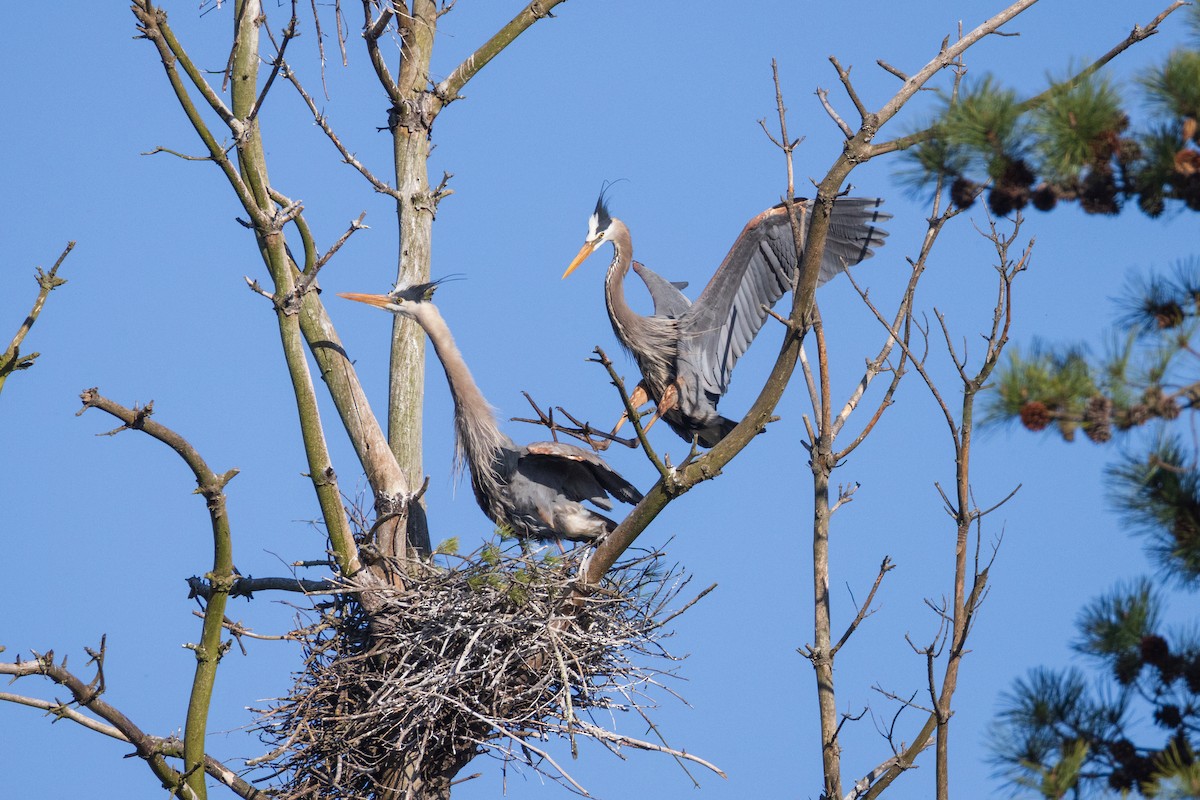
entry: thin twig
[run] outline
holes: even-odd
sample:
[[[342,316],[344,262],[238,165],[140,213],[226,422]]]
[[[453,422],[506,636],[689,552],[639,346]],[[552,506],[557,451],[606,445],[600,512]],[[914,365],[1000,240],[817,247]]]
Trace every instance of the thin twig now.
[[[165,153],[187,161],[213,161],[212,156],[195,156],[182,153],[166,147],[158,146],[150,151],[141,152],[141,155],[147,156],[161,153]]]
[[[247,125],[254,121],[262,107],[275,79],[284,65],[284,54],[290,40],[298,35],[298,21],[296,11],[296,0],[292,0],[292,13],[288,24],[282,33],[282,44],[276,44],[276,56],[272,62],[272,68],[245,121]],[[273,45],[276,42],[264,20],[264,27]],[[320,38],[318,27],[318,39]],[[322,66],[324,61],[322,56]]]
[[[830,55],[829,60],[836,70],[839,78],[860,116],[861,123],[865,124],[868,117],[868,112],[865,106],[859,97],[850,79],[850,68],[843,68],[836,57]]]
[[[322,130],[341,155],[344,162],[359,172],[374,188],[377,192],[385,194],[397,200],[403,199],[401,193],[377,177],[350,152],[342,143],[332,128],[323,112],[319,111],[313,99],[302,86],[294,70],[289,67],[284,74],[299,93],[312,114],[315,122]]]
[[[881,68],[905,82],[909,80],[909,76],[905,73],[879,58],[876,62]]]
[[[830,658],[837,653],[866,617],[871,613],[870,606],[876,593],[880,586],[885,575],[895,567],[890,558],[885,556],[880,566],[878,574],[866,599],[857,611],[856,615],[837,642],[831,649]]]
[[[837,125],[847,139],[852,138],[854,134],[853,130],[840,116],[831,104],[828,98],[828,90],[819,88],[815,92],[826,112]]]
[[[616,372],[615,368],[603,350],[597,346],[593,351],[596,355],[596,359],[588,359],[601,364],[608,373],[611,381],[618,392],[630,423],[634,426],[638,441],[647,457],[658,471],[665,485],[671,485],[674,480],[674,472],[667,467],[659,457],[650,444],[645,430],[641,424],[640,417],[624,387],[624,382]]]
[[[326,252],[312,264],[311,269],[306,269],[301,279],[297,283],[293,293],[296,298],[301,298],[313,285],[321,268],[326,264],[355,232],[369,227],[362,223],[366,213],[364,210],[357,219],[352,221],[347,229],[330,247]]]
[[[50,713],[58,719],[68,719],[79,724],[84,727],[112,738],[127,742],[128,738],[115,726],[105,724],[82,713],[68,705],[57,701],[49,701],[0,691],[0,702],[10,702],[44,710]]]
[[[36,270],[35,278],[39,286],[39,291],[31,310],[14,335],[8,347],[4,352],[0,353],[0,390],[2,390],[6,379],[12,372],[27,369],[32,366],[39,353],[31,353],[24,356],[20,355],[20,346],[38,318],[51,291],[68,282],[57,276],[58,269],[75,246],[76,241],[69,241],[49,272],[44,272],[39,266]]]

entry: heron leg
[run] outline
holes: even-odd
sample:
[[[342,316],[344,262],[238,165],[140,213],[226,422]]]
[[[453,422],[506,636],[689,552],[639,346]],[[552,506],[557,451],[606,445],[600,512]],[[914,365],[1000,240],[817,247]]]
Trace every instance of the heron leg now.
[[[630,404],[636,409],[650,401],[648,393],[643,382],[639,382],[630,397]],[[623,417],[628,418],[626,413]]]
[[[655,422],[665,413],[678,405],[678,391],[676,385],[673,383],[666,387],[661,398],[657,401],[655,410],[647,424],[643,427],[643,431],[648,432]]]
[[[629,397],[630,404],[635,410],[641,406],[649,402],[650,399],[643,382],[639,382]],[[615,436],[628,420],[630,415],[624,411],[609,436]],[[607,441],[600,446],[600,449],[606,449],[608,445]]]
[[[658,416],[678,406],[679,399],[677,385],[671,382],[666,388],[662,396],[657,403],[657,412]]]

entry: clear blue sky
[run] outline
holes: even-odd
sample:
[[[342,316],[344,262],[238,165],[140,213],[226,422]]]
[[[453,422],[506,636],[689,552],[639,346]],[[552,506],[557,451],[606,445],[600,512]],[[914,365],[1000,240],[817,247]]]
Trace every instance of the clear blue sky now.
[[[194,661],[182,645],[200,634],[183,581],[212,563],[207,518],[184,464],[163,446],[137,433],[97,439],[115,423],[96,411],[76,419],[77,393],[92,385],[124,404],[154,400],[158,419],[191,439],[215,469],[241,468],[228,490],[239,570],[257,576],[285,573],[283,563],[323,552],[288,385],[271,310],[241,279],[266,276],[230,190],[212,165],[138,154],[158,146],[200,152],[148,42],[133,40],[133,18],[121,4],[71,9],[14,2],[0,12],[7,65],[2,119],[0,332],[5,342],[34,299],[33,267],[49,266],[69,238],[80,242],[26,348],[44,353],[33,370],[13,377],[0,399],[0,496],[7,568],[0,593],[2,658],[53,648],[83,671],[84,650],[108,633],[108,698],[151,734],[179,731]],[[769,60],[778,59],[798,151],[799,183],[822,176],[838,152],[839,136],[812,93],[825,86],[844,115],[853,115],[826,57],[848,64],[867,105],[878,107],[898,85],[874,60],[913,72],[957,26],[947,3],[659,2],[573,0],[493,62],[437,121],[431,174],[455,173],[435,226],[433,274],[463,273],[438,298],[483,391],[505,419],[528,412],[520,391],[602,422],[619,409],[602,371],[584,360],[597,343],[617,354],[601,296],[602,257],[560,282],[603,180],[619,179],[610,208],[631,226],[638,259],[698,293],[747,218],[777,201],[785,186],[783,160],[756,124],[775,115]],[[800,444],[807,401],[798,384],[781,402],[781,418],[725,471],[671,506],[643,536],[716,591],[678,621],[672,647],[690,709],[664,694],[657,720],[669,742],[720,764],[729,781],[701,773],[700,793],[668,758],[633,752],[626,764],[594,750],[567,768],[598,797],[817,797],[821,787],[812,669],[794,650],[811,639],[808,471]],[[980,438],[974,456],[976,498],[986,507],[1023,484],[1015,499],[985,522],[985,542],[1004,539],[961,678],[953,727],[952,781],[964,797],[993,794],[983,739],[1001,692],[1034,664],[1069,665],[1074,615],[1093,594],[1150,569],[1105,503],[1101,474],[1113,450],[1001,430]],[[895,710],[871,686],[904,695],[923,686],[924,665],[903,640],[928,641],[938,623],[922,602],[950,592],[954,532],[933,485],[954,480],[950,440],[927,391],[912,374],[876,432],[833,479],[863,486],[834,519],[832,565],[836,621],[846,623],[886,554],[896,562],[868,621],[838,658],[840,706],[890,719]],[[385,404],[388,318],[331,296],[336,291],[387,291],[395,268],[394,211],[333,152],[288,86],[278,85],[263,113],[273,184],[303,203],[322,247],[365,209],[368,224],[321,275],[328,306],[378,408]],[[1100,219],[1067,209],[1031,216],[1023,233],[1038,238],[1031,270],[1016,286],[1016,344],[1036,337],[1100,340],[1127,277],[1195,253],[1195,217]],[[0,703],[0,779],[6,795],[156,798],[163,794],[129,747],[23,707]],[[1041,4],[969,54],[970,73],[998,72],[1026,91],[1107,49],[1162,8],[1155,3],[1098,4],[1074,0]],[[940,243],[917,299],[922,313],[941,312],[975,357],[993,298],[992,253],[972,229],[982,213],[959,217]],[[219,675],[209,751],[226,760],[263,752],[243,731],[248,707],[285,690],[298,651],[290,644],[254,642],[228,656]],[[880,160],[852,174],[855,193],[887,197],[892,238],[858,274],[881,305],[894,305],[923,233],[928,204],[895,181],[896,161]],[[450,474],[452,435],[445,383],[433,364],[427,391],[426,461],[433,537],[477,541],[493,528]],[[382,175],[388,172],[385,99],[366,69],[351,8],[350,69],[330,63],[327,113],[349,147]],[[849,393],[882,334],[844,279],[818,296],[831,340],[836,399]],[[442,76],[520,5],[463,2],[441,21],[434,70]],[[200,17],[194,2],[171,6],[172,22],[200,65],[219,71],[228,51],[229,7]],[[483,776],[456,791],[460,798],[557,797],[561,790],[479,760]],[[722,411],[733,417],[748,407],[772,361],[780,335],[770,326],[743,361]],[[846,777],[863,774],[890,754],[868,717],[843,730]],[[267,634],[288,627],[295,597],[265,596],[232,603],[229,615]],[[1121,57],[1114,74],[1125,77],[1182,41],[1180,24]],[[288,53],[312,93],[320,92],[311,25]],[[932,794],[932,754],[888,796],[917,799]],[[365,486],[348,445],[329,427],[344,490]],[[634,482],[648,487],[654,472],[635,452],[612,453],[612,460]],[[905,133],[925,118],[927,98],[884,129],[883,138]],[[945,393],[955,391],[944,351],[935,345],[930,361]],[[66,694],[28,678],[7,689],[50,698]],[[655,441],[679,462],[686,448],[664,428]],[[545,438],[534,428],[506,423],[515,439]],[[1001,5],[973,3],[968,28]],[[906,715],[898,738],[911,740],[919,715]]]

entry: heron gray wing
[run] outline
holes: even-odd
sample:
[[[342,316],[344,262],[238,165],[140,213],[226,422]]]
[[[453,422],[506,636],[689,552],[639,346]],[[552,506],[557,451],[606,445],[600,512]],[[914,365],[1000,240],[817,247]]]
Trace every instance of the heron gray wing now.
[[[667,280],[637,261],[632,261],[632,268],[643,281],[653,301],[655,316],[663,316],[673,318],[679,318],[691,307],[692,303],[680,290],[687,287],[688,282],[672,282]]]
[[[882,222],[892,218],[892,214],[879,210],[883,200],[879,198],[854,198],[846,197],[835,200],[830,219],[830,225],[817,284],[819,286],[873,255],[873,248],[882,246],[888,233],[879,226]],[[786,209],[780,206],[781,214],[786,223]]]
[[[704,291],[680,321],[680,339],[677,359],[679,375],[694,375],[699,388],[719,397],[727,390],[735,363],[749,346],[766,320],[767,312],[791,287],[798,261],[786,208],[782,203],[750,219]],[[875,198],[840,198],[834,202],[818,286],[873,254],[872,248],[883,244],[886,234],[877,224],[892,215],[877,210],[882,200]],[[797,200],[805,234],[810,222],[807,202]]]
[[[590,500],[605,508],[611,508],[604,495],[604,490],[623,502],[635,504],[641,501],[642,495],[638,490],[595,453],[570,444],[558,442],[535,442],[526,446],[525,450],[531,459],[553,461],[563,466],[562,472],[564,476],[563,491],[574,500]]]

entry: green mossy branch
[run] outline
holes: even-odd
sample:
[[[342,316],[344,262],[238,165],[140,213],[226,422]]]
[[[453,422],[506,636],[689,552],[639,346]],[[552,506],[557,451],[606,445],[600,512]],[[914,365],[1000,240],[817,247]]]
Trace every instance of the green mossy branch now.
[[[236,468],[219,475],[211,470],[195,448],[176,432],[152,420],[153,402],[143,407],[126,408],[102,396],[96,388],[82,392],[83,410],[97,408],[119,419],[124,424],[113,433],[126,429],[140,430],[174,449],[193,472],[198,485],[196,492],[204,497],[210,518],[213,538],[213,567],[208,575],[212,588],[204,613],[200,642],[194,646],[196,665],[187,711],[183,743],[184,779],[194,796],[199,800],[206,798],[205,771],[205,738],[217,668],[227,646],[220,641],[229,592],[234,580],[231,531],[226,506],[224,487],[237,473]]]

